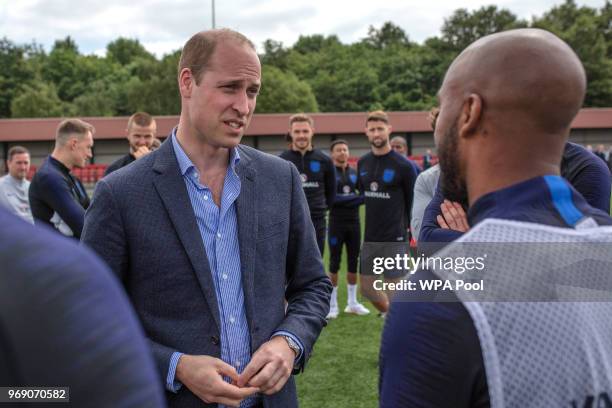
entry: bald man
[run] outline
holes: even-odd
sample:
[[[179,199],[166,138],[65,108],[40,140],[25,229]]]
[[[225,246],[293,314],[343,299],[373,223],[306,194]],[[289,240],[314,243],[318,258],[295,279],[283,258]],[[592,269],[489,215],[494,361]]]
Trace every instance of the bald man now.
[[[389,143],[390,143],[392,149],[398,153],[403,157],[406,158],[415,171],[417,175],[421,172],[421,168],[413,161],[409,157],[408,150],[408,146],[406,140],[403,136],[396,136],[391,138]]]
[[[612,219],[605,213],[592,207],[560,175],[560,162],[571,123],[582,104],[586,87],[586,77],[581,63],[572,50],[557,37],[543,30],[521,29],[491,35],[474,42],[456,58],[448,70],[439,93],[440,111],[435,130],[435,139],[440,158],[443,193],[449,200],[469,203],[468,220],[473,229],[462,238],[474,233],[484,220],[496,219],[518,221],[566,229],[600,225],[612,225]],[[511,314],[506,321],[515,344],[498,337],[500,354],[494,362],[508,372],[485,372],[485,361],[491,362],[491,354],[483,354],[483,341],[467,308],[449,291],[455,302],[437,303],[432,301],[437,293],[404,293],[395,297],[386,322],[381,345],[380,407],[479,407],[498,406],[517,407],[588,406],[595,401],[601,406],[610,406],[609,392],[612,388],[611,322],[588,327],[589,337],[578,326],[573,333],[563,333],[563,343],[555,336],[543,338],[548,342],[536,361],[524,361],[520,356],[531,351],[529,339],[534,342],[543,337],[541,326],[533,327],[527,339],[517,338],[512,331],[528,329],[529,316]],[[586,304],[571,304],[568,313],[551,315],[547,329],[556,333],[584,308],[592,307]],[[598,364],[567,364],[574,355],[587,355]],[[411,279],[425,281],[437,278],[431,271],[420,270]],[[492,303],[501,312],[513,307],[513,303]],[[604,348],[595,346],[592,339],[603,339]],[[517,383],[533,385],[530,392]],[[407,301],[410,296],[419,296],[419,302]],[[497,237],[503,242],[505,231],[501,229]]]

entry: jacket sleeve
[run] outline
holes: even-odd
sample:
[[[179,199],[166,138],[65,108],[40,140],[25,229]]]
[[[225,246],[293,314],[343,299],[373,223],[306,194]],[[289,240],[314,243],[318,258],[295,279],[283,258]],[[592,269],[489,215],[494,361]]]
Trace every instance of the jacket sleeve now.
[[[287,282],[286,293],[287,307],[286,316],[275,331],[285,331],[293,334],[299,339],[304,347],[302,361],[295,365],[302,370],[311,354],[313,346],[326,322],[325,317],[329,311],[331,288],[331,283],[325,273],[309,214],[308,207],[297,169],[292,165],[288,163],[291,174],[292,192],[291,196],[290,223],[289,239],[286,260]]]
[[[111,188],[106,180],[102,179],[97,183],[92,202],[86,214],[84,227],[81,242],[91,248],[105,261],[112,271],[122,283],[126,282],[129,263],[128,254],[128,246],[121,214]],[[157,368],[164,384],[165,384],[171,357],[174,352],[179,351],[154,342],[149,339],[149,344],[152,349]]]
[[[59,176],[51,175],[47,174],[41,181],[41,195],[43,199],[61,218],[70,228],[76,238],[80,238],[82,232],[84,220],[85,210],[77,201],[73,196],[65,180]]]
[[[403,167],[403,186],[405,207],[406,217],[407,222],[409,222],[411,213],[414,194],[414,188],[415,182],[417,177],[415,169],[407,161],[407,165]]]
[[[419,251],[426,254],[430,254],[440,249],[445,245],[442,244],[451,242],[462,236],[462,232],[441,228],[437,221],[437,216],[441,214],[441,205],[444,199],[441,189],[438,184],[434,197],[427,206],[423,215],[420,232],[418,239]]]
[[[425,179],[427,175],[425,172],[418,175],[415,183],[413,203],[411,215],[411,228],[414,236],[418,239],[425,210],[433,197],[428,193]]]
[[[325,188],[326,204],[328,209],[332,209],[331,208],[336,198],[336,171],[332,161],[328,157],[327,162],[328,170],[325,176]]]
[[[585,199],[592,207],[602,210],[608,215],[610,212],[611,180],[610,171],[604,161],[600,160],[591,160],[572,181],[573,186]]]

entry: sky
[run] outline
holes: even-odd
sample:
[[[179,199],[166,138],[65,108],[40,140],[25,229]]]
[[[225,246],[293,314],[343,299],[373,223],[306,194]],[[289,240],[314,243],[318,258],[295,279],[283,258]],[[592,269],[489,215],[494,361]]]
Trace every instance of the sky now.
[[[271,0],[215,0],[216,27],[227,27],[240,31],[252,40],[259,48],[266,39],[274,39],[289,47],[302,35],[322,34],[327,35],[336,34],[343,43],[352,43],[366,36],[369,26],[380,28],[384,22],[391,21],[405,30],[411,40],[421,43],[427,38],[439,35],[444,20],[460,7],[472,10],[491,4],[508,9],[521,18],[530,20],[532,16],[540,16],[555,5],[561,4],[563,0],[500,0],[495,3],[481,0],[464,0],[460,2],[449,0]],[[198,31],[212,27],[212,0],[0,0],[0,35],[20,44],[35,41],[49,51],[54,41],[70,36],[75,40],[81,53],[104,55],[106,44],[121,36],[138,40],[150,51],[159,57],[180,48],[191,35]],[[598,8],[605,4],[605,0],[576,0],[577,4]]]

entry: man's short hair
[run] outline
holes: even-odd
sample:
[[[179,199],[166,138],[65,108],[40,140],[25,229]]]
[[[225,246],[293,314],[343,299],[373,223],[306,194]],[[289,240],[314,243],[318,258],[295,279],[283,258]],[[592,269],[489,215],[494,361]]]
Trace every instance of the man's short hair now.
[[[25,147],[21,146],[12,146],[8,151],[8,160],[11,161],[15,155],[20,154],[26,154],[30,155],[30,152]]]
[[[305,122],[309,123],[311,127],[314,127],[314,120],[309,115],[302,113],[298,113],[293,115],[289,118],[289,126],[291,127],[293,123],[301,123]]]
[[[407,143],[406,139],[402,136],[398,135],[399,136],[393,136],[395,137],[391,138],[390,142],[398,141],[399,142],[405,146],[407,147]]]
[[[332,142],[330,145],[330,151],[334,151],[333,150],[335,146],[341,144],[345,144],[348,148],[348,143],[346,140],[342,139],[337,139],[333,141]]]
[[[127,128],[129,129],[133,126],[135,125],[143,127],[151,126],[150,125],[155,122],[152,116],[149,114],[145,112],[136,112],[129,118]]]
[[[241,45],[246,45],[255,50],[255,46],[247,37],[240,33],[230,29],[224,28],[198,32],[193,35],[185,44],[182,50],[178,66],[179,73],[185,68],[189,68],[195,80],[196,85],[199,85],[201,79],[203,74],[209,66],[211,57],[215,50],[218,43],[223,42],[234,41]]]
[[[78,119],[66,119],[61,122],[58,127],[56,133],[56,143],[62,146],[69,140],[71,135],[77,135],[77,137],[85,136],[88,132],[95,133],[95,128],[90,124],[82,120]]]
[[[366,126],[369,121],[380,121],[389,124],[389,121],[388,116],[385,112],[381,110],[376,110],[378,111],[373,111],[368,113],[366,121]]]

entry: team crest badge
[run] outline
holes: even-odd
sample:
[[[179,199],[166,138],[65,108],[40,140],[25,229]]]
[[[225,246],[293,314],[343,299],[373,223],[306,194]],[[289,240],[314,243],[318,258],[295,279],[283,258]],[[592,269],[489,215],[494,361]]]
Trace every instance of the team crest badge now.
[[[357,181],[357,175],[355,174],[351,174],[350,173],[349,178],[354,185]]]
[[[310,167],[311,171],[316,173],[320,171],[321,167],[321,165],[319,161],[311,161],[310,163]]]
[[[344,186],[343,187],[343,193],[345,194],[349,194],[351,190],[350,187],[351,186],[346,185]]]
[[[370,190],[374,192],[376,192],[378,189],[378,183],[376,181],[372,181],[374,182],[371,182],[370,186]]]
[[[383,173],[383,180],[385,183],[389,183],[393,180],[395,173],[396,172],[392,169],[385,169]]]

